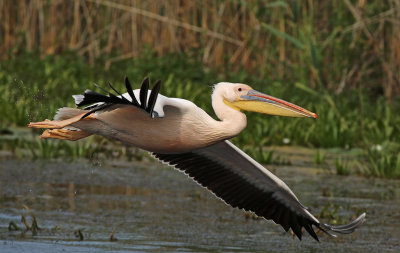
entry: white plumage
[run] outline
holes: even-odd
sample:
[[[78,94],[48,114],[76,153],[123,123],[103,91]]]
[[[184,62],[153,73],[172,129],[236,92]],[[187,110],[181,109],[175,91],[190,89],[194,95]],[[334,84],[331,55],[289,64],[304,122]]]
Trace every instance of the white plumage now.
[[[331,231],[339,233],[351,233],[365,221],[365,213],[360,215],[356,220],[347,225],[333,227],[319,222],[301,203],[285,183],[257,162],[227,140],[237,135],[246,127],[247,121],[243,110],[275,115],[317,118],[316,114],[298,106],[254,90],[249,85],[223,82],[215,85],[212,97],[212,106],[219,120],[214,119],[190,101],[177,98],[168,98],[158,93],[159,83],[152,90],[148,90],[149,80],[145,79],[140,90],[132,90],[129,82],[126,78],[127,92],[119,96],[111,94],[107,96],[87,90],[84,95],[74,95],[77,106],[90,105],[84,109],[62,108],[58,110],[54,120],[31,123],[28,127],[47,128],[41,137],[74,140],[84,138],[92,134],[102,135],[149,151],[154,157],[184,172],[231,206],[251,211],[267,219],[272,219],[286,230],[292,229],[300,240],[302,235],[301,229],[305,228],[312,237],[319,240],[312,226],[316,227],[327,233]]]

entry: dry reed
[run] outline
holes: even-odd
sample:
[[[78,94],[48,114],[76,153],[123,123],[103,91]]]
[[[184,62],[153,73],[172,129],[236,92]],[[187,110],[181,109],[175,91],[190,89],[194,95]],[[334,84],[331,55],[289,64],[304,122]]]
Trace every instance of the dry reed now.
[[[239,71],[244,68],[250,73],[277,79],[286,79],[301,71],[311,86],[321,85],[338,93],[350,87],[354,88],[365,85],[380,92],[389,98],[400,93],[400,0],[385,0],[370,4],[363,0],[353,1],[291,1],[287,3],[282,1],[269,2],[253,0],[249,1],[214,1],[210,0],[194,1],[158,0],[154,1],[134,0],[22,0],[16,2],[12,0],[1,0],[0,5],[0,57],[3,59],[17,55],[23,51],[38,51],[40,55],[57,54],[67,51],[74,51],[86,58],[92,66],[101,55],[107,56],[106,67],[116,61],[139,56],[144,48],[150,48],[159,56],[174,52],[184,53],[200,60],[207,66],[217,69],[228,67],[234,71]]]

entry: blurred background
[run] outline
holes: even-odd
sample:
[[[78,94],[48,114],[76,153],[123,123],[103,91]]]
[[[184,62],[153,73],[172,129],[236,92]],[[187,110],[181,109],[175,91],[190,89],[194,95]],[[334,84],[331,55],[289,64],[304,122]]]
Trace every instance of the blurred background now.
[[[254,146],[246,150],[264,160],[261,152],[253,148],[271,145],[297,145],[318,148],[362,149],[361,160],[369,162],[359,172],[378,176],[400,178],[400,161],[398,157],[400,138],[400,118],[397,112],[399,108],[400,80],[400,0],[391,0],[368,2],[363,0],[353,1],[201,1],[80,0],[72,1],[45,0],[17,1],[5,0],[0,2],[0,100],[0,126],[6,134],[16,126],[24,127],[28,122],[51,118],[58,107],[74,105],[70,95],[82,93],[86,88],[94,89],[93,83],[104,85],[110,81],[123,92],[123,79],[126,75],[137,84],[146,76],[163,82],[162,93],[168,96],[182,97],[193,101],[213,115],[210,100],[211,86],[220,81],[243,82],[274,96],[280,97],[316,112],[319,116],[318,120],[291,119],[250,115],[249,130],[234,140],[240,146]],[[19,146],[2,141],[2,148],[15,150]]]
[[[0,243],[4,247],[15,250],[9,240],[19,240],[18,247],[51,252],[65,245],[75,247],[74,241],[91,239],[84,250],[96,248],[176,251],[183,248],[187,251],[249,251],[249,245],[264,251],[266,244],[279,251],[283,246],[290,250],[342,249],[391,250],[398,248],[400,155],[400,0],[367,1],[363,0],[321,1],[204,0],[200,1],[154,0],[0,0],[0,193]],[[317,244],[307,239],[300,244],[289,243],[281,228],[257,221],[257,217],[247,214],[245,220],[238,210],[229,208],[180,174],[166,168],[151,170],[157,165],[145,152],[96,136],[75,142],[39,139],[40,132],[25,127],[29,122],[51,119],[59,107],[74,105],[71,95],[81,93],[86,89],[96,90],[95,83],[105,87],[109,81],[123,93],[125,75],[137,87],[147,75],[153,84],[159,78],[162,82],[161,94],[191,100],[216,118],[211,106],[212,85],[222,81],[246,83],[258,90],[294,103],[318,114],[318,120],[277,117],[248,113],[248,127],[232,141],[287,182],[317,217],[330,224],[343,224],[367,210],[367,223],[354,235],[335,240],[323,238],[324,244]],[[122,244],[112,244],[114,231]],[[31,237],[41,240],[29,241]]]

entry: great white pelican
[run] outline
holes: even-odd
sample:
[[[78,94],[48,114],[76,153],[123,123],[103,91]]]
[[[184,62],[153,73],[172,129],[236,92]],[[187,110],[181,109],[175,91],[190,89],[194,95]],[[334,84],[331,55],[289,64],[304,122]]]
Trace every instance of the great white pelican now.
[[[313,226],[326,233],[335,236],[331,232],[344,234],[351,233],[365,221],[365,212],[348,225],[332,226],[322,223],[309,212],[307,208],[300,203],[298,199],[285,183],[233,144],[227,140],[237,135],[247,126],[246,116],[242,111],[248,111],[281,116],[318,118],[316,114],[291,103],[262,93],[245,84],[222,82],[215,85],[212,95],[212,106],[219,120],[215,120],[200,108],[190,101],[178,98],[170,98],[159,94],[160,80],[155,84],[152,90],[149,90],[149,78],[144,79],[140,89],[132,90],[129,80],[125,78],[126,93],[122,94],[109,85],[116,94],[110,92],[106,95],[89,90],[85,91],[83,95],[73,95],[77,107],[87,106],[81,109],[63,107],[58,110],[53,121],[48,120],[30,123],[30,128],[46,128],[41,138],[52,138],[75,141],[96,133],[148,151],[155,158],[183,172],[231,206],[253,212],[257,215],[272,220],[283,227],[286,232],[290,229],[301,240],[303,227],[316,241],[318,237]]]

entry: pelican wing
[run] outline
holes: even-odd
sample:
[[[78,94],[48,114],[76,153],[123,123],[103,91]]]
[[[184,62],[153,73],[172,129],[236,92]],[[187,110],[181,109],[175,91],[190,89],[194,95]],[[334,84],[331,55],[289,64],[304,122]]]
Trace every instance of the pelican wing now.
[[[157,81],[148,97],[149,85],[149,78],[145,78],[142,83],[141,88],[139,92],[140,104],[135,96],[135,95],[131,85],[127,77],[125,79],[125,84],[127,91],[124,95],[120,94],[110,83],[108,83],[109,87],[117,94],[114,94],[103,89],[109,95],[104,95],[90,90],[86,90],[83,95],[74,95],[75,102],[77,107],[88,106],[83,109],[89,111],[81,117],[84,118],[95,112],[107,109],[115,105],[130,105],[143,110],[153,117],[158,114],[154,110],[158,96],[160,88],[161,82]],[[103,88],[97,86],[101,89]]]
[[[175,154],[165,154],[151,153],[154,157],[182,171],[230,205],[242,209],[253,212],[259,216],[272,220],[276,223],[282,225],[286,232],[290,228],[301,241],[302,233],[302,227],[304,227],[312,237],[318,241],[318,238],[312,226],[313,225],[325,232],[332,231],[339,233],[350,233],[364,222],[365,213],[349,224],[335,227],[320,223],[299,201],[286,184],[230,142],[224,141],[204,148],[185,153]]]

